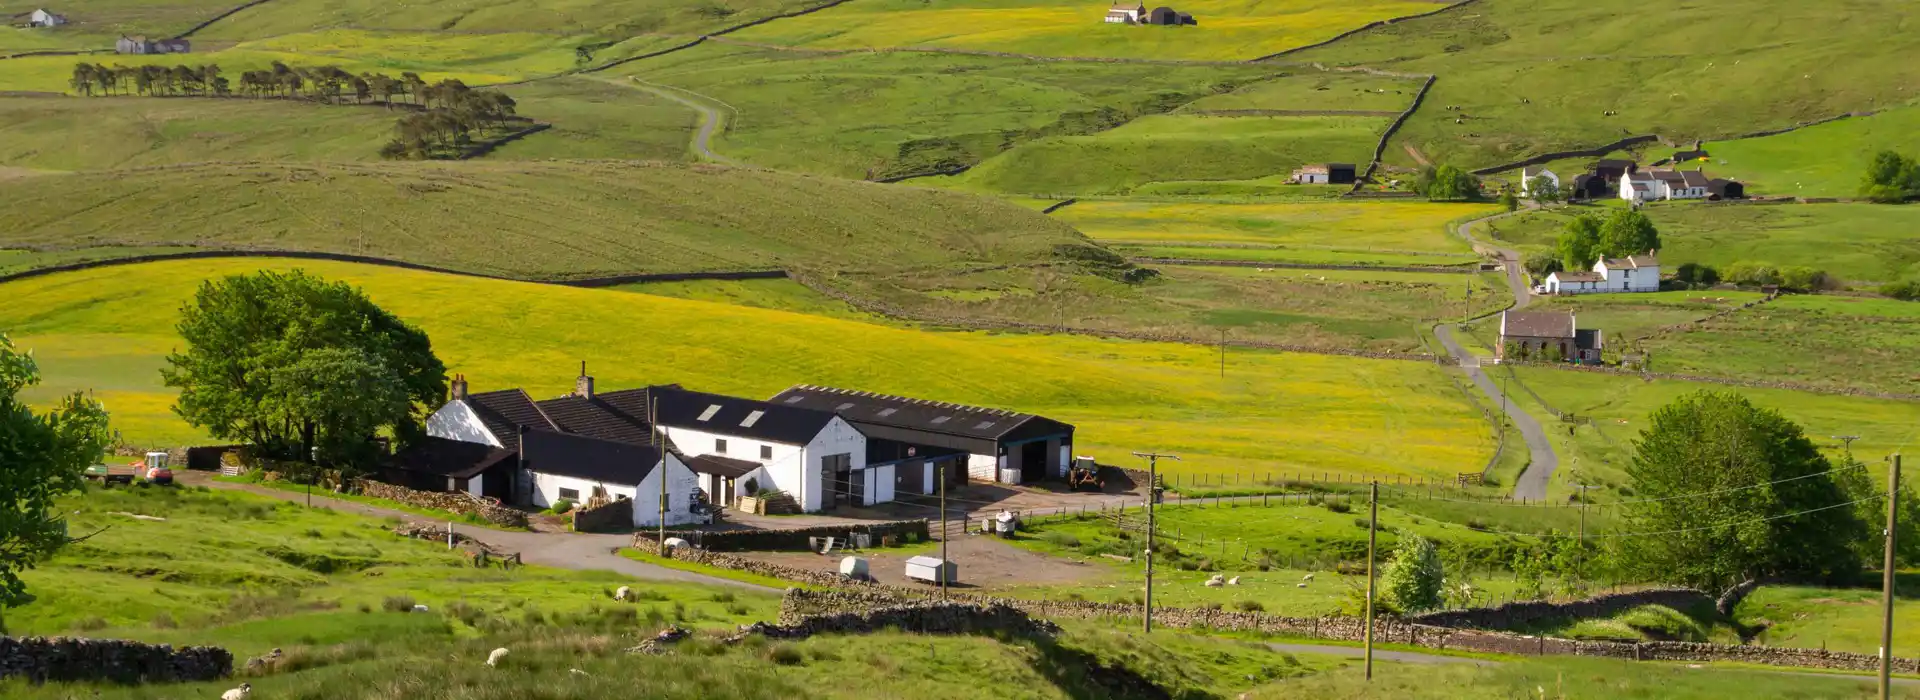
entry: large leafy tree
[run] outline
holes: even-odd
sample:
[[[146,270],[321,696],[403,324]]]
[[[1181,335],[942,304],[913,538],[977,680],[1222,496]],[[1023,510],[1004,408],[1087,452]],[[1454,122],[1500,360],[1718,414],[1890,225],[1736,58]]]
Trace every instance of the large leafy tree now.
[[[1442,165],[1433,173],[1430,182],[1426,182],[1422,191],[1430,200],[1441,201],[1455,201],[1471,199],[1479,194],[1479,183],[1471,174],[1456,166],[1450,165]]]
[[[1557,240],[1557,251],[1565,269],[1584,271],[1592,268],[1599,256],[1601,221],[1595,217],[1590,215],[1581,215],[1569,221]]]
[[[1700,392],[1683,397],[1651,414],[1650,424],[1635,443],[1636,455],[1628,470],[1637,500],[1626,508],[1627,529],[1635,534],[1625,542],[1626,563],[1646,577],[1713,590],[1751,588],[1754,582],[1772,578],[1840,582],[1857,575],[1861,567],[1859,542],[1870,535],[1857,510],[1845,505],[1857,499],[1834,478],[1831,465],[1797,426],[1774,411],[1758,408],[1735,393]]]
[[[108,443],[107,416],[101,405],[78,393],[65,397],[45,413],[35,413],[19,398],[20,391],[39,382],[37,369],[30,355],[19,353],[5,336],[0,334],[0,609],[16,606],[30,599],[18,574],[69,542],[64,522],[53,513],[53,501],[60,494],[81,488],[83,468],[100,460]]]
[[[1630,255],[1643,255],[1661,247],[1658,231],[1650,219],[1642,212],[1635,210],[1619,210],[1610,215],[1600,227],[1599,254],[1606,257],[1624,257]]]
[[[434,355],[427,335],[375,305],[360,290],[297,270],[285,273],[268,271],[205,282],[183,310],[178,329],[188,348],[170,355],[162,373],[167,385],[181,389],[174,412],[218,438],[245,441],[271,457],[305,460],[317,456],[322,463],[337,466],[363,465],[370,438],[383,428],[406,440],[418,434],[421,416],[445,394],[445,367]]]
[[[1441,607],[1445,573],[1436,549],[1431,541],[1416,535],[1402,537],[1396,548],[1394,558],[1382,575],[1384,598],[1397,610],[1404,613],[1416,613]]]

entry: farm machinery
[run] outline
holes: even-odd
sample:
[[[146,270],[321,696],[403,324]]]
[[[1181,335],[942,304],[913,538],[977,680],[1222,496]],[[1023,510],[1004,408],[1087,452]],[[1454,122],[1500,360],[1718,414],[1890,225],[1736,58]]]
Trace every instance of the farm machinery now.
[[[1099,492],[1104,491],[1104,482],[1100,474],[1100,469],[1094,458],[1085,456],[1075,456],[1073,461],[1068,470],[1068,483],[1070,488],[1077,491],[1086,491]]]

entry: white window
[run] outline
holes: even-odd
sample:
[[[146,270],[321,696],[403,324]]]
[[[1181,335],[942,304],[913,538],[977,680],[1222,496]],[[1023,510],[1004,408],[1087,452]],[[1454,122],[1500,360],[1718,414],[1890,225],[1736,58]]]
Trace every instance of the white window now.
[[[727,441],[724,439],[715,439],[715,450],[717,453],[724,454],[727,452]]]
[[[773,451],[771,445],[762,445],[760,448],[760,458],[764,460],[773,458]]]
[[[578,489],[562,488],[558,488],[559,498],[576,502],[581,498]]]

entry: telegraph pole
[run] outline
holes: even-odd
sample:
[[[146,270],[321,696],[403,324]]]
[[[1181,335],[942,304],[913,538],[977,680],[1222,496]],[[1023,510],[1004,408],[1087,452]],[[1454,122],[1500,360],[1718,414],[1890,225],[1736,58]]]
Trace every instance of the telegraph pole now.
[[[659,461],[659,500],[658,551],[663,556],[669,556],[666,541],[667,501],[668,497],[667,480],[667,456],[657,420],[658,398],[649,392],[648,420]]]
[[[1368,577],[1366,593],[1365,622],[1364,642],[1365,646],[1365,679],[1371,681],[1373,669],[1373,633],[1375,613],[1375,551],[1377,542],[1378,480],[1371,482],[1370,491],[1369,540],[1368,549]]]
[[[941,568],[939,573],[941,597],[943,601],[948,599],[948,561],[947,542],[950,534],[947,527],[946,480],[944,476],[946,462],[942,461],[937,464],[937,477],[939,485],[940,532],[941,539],[940,550]]]
[[[1879,699],[1890,700],[1890,670],[1892,654],[1893,608],[1895,584],[1895,553],[1897,541],[1897,527],[1901,455],[1894,454],[1892,460],[1888,483],[1886,529],[1884,535],[1885,546],[1883,568],[1883,624],[1880,651],[1879,686]]]
[[[1229,330],[1224,328],[1219,331],[1221,339],[1219,348],[1220,362],[1220,376],[1223,380],[1226,360],[1226,342]]]
[[[1585,539],[1588,505],[1587,491],[1588,485],[1579,484],[1581,504],[1580,515],[1578,573],[1584,583],[1586,572],[1584,566],[1586,553],[1585,548]]]
[[[1849,463],[1852,463],[1851,443],[1856,440],[1860,439],[1860,436],[1854,435],[1833,435],[1832,438],[1843,442],[1843,446]]]
[[[1135,451],[1134,456],[1149,459],[1149,480],[1146,509],[1147,513],[1147,539],[1145,555],[1146,562],[1145,595],[1143,602],[1143,632],[1151,632],[1152,595],[1153,585],[1153,566],[1155,523],[1154,507],[1159,495],[1159,488],[1157,474],[1157,459],[1162,457],[1178,461],[1182,461],[1178,456],[1170,454],[1152,453],[1144,453]]]

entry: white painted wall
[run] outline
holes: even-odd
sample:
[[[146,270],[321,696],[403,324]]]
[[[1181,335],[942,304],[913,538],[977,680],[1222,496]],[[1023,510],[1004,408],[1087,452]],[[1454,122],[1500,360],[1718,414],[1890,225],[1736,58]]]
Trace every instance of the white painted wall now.
[[[803,449],[802,475],[805,491],[804,498],[797,497],[802,503],[803,509],[812,512],[824,507],[824,484],[820,478],[822,462],[828,457],[839,454],[850,454],[851,469],[857,473],[866,469],[866,437],[843,419],[835,417]],[[892,489],[889,483],[889,494]]]
[[[578,492],[578,497],[574,500],[576,504],[581,503],[592,497],[596,486],[604,488],[609,497],[617,498],[623,495],[629,498],[634,498],[635,494],[634,486],[592,481],[564,475],[550,474],[535,471],[531,473],[534,487],[532,495],[534,507],[544,509],[550,507],[561,498],[560,489],[571,489]]]
[[[708,522],[706,517],[691,513],[692,494],[699,486],[699,477],[678,458],[670,454],[666,457],[666,469],[653,469],[637,488],[637,494],[634,499],[634,523],[636,527],[657,527],[659,523],[659,495],[661,475],[666,474],[668,500],[667,525],[671,526]]]
[[[481,497],[483,494],[483,481],[484,475],[476,475],[468,479],[468,485],[467,492],[476,497]]]
[[[865,497],[862,504],[870,506],[879,503],[892,502],[895,498],[895,473],[896,465],[890,464],[869,468],[859,472],[863,481]]]
[[[1561,187],[1561,181],[1558,175],[1549,170],[1544,170],[1530,177],[1525,174],[1525,170],[1523,169],[1520,189],[1522,195],[1532,195],[1531,188],[1533,179],[1543,177],[1552,183],[1557,190]]]
[[[495,447],[503,447],[502,443],[491,432],[485,424],[465,401],[450,401],[427,418],[427,432],[429,436],[458,441],[485,444]]]
[[[683,427],[667,427],[665,432],[674,445],[689,456],[718,455],[761,463],[760,469],[736,481],[736,487],[743,496],[747,478],[758,478],[761,488],[787,491],[806,512],[817,512],[823,508],[823,485],[820,478],[821,459],[836,454],[850,454],[853,470],[865,469],[866,437],[843,419],[835,417],[805,445],[793,445],[733,436],[722,433]],[[716,440],[726,440],[726,452],[717,451]],[[762,447],[770,448],[770,457],[762,458]]]

